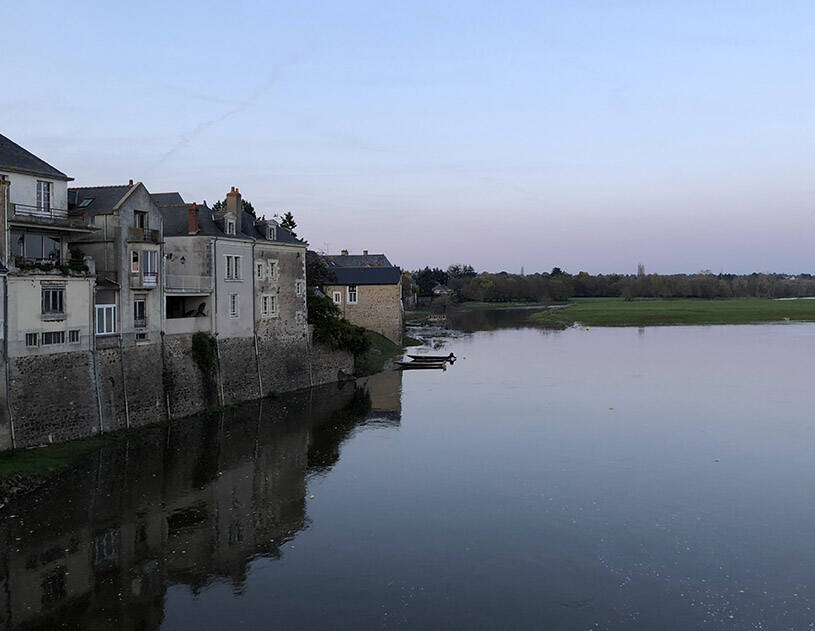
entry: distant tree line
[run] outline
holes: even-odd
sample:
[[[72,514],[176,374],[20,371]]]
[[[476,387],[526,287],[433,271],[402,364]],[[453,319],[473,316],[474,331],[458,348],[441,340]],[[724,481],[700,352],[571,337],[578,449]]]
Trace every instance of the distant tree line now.
[[[795,276],[780,274],[754,273],[745,275],[727,274],[715,274],[707,269],[694,274],[647,274],[643,266],[638,266],[637,274],[602,274],[594,275],[583,272],[571,274],[557,267],[548,272],[522,275],[503,272],[495,273],[476,273],[472,266],[456,265],[444,270],[428,267],[410,273],[420,296],[432,296],[435,284],[447,285],[461,301],[505,302],[512,301],[546,302],[566,300],[573,297],[674,298],[723,298],[746,297],[773,298],[815,296],[815,277],[806,273]]]

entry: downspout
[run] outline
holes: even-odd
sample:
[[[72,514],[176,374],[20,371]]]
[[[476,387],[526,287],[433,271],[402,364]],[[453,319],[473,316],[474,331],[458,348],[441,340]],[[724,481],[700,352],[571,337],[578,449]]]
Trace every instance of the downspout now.
[[[130,429],[129,406],[127,392],[127,384],[125,368],[125,363],[122,334],[120,332],[119,339],[120,363],[122,378],[122,387],[125,411],[126,429]]]
[[[9,421],[11,446],[13,450],[16,446],[14,425],[10,398],[11,391],[10,382],[10,360],[8,352],[8,293],[9,287],[7,273],[3,278],[3,340],[4,374],[6,394],[6,401],[7,413]],[[6,188],[3,197],[3,227],[4,259],[2,263],[7,265],[10,258],[10,231],[8,225],[8,214],[10,182],[3,180],[0,185]]]
[[[212,247],[213,253],[212,260],[214,280],[215,307],[213,312],[216,347],[216,352],[218,363],[217,371],[218,391],[220,405],[224,406],[224,399],[221,369],[220,345],[219,344],[217,308],[218,308],[218,283],[217,260],[217,235],[212,242]]]
[[[4,371],[5,373],[6,403],[10,429],[11,448],[14,449],[16,446],[14,425],[11,405],[10,400],[10,359],[8,354],[8,278],[4,274],[3,279],[4,298],[3,303],[3,333],[4,337],[3,346],[4,361],[5,367]]]
[[[252,282],[252,316],[253,332],[254,348],[259,391],[258,392],[260,398],[263,398],[263,390],[261,372],[259,360],[258,340],[257,331],[256,302],[256,271],[255,252],[256,244],[254,241],[252,244],[251,268]]]
[[[99,422],[99,434],[103,433],[103,412],[100,388],[99,382],[98,357],[96,345],[96,338],[94,322],[95,310],[94,308],[95,304],[94,278],[89,278],[89,321],[91,353],[94,375],[94,382],[96,391]]]

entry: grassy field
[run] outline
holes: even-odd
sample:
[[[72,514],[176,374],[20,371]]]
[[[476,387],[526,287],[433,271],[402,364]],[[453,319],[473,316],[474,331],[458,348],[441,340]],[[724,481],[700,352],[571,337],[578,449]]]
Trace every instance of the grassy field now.
[[[599,298],[595,299],[573,299],[567,306],[531,316],[531,320],[539,323],[568,324],[576,322],[588,326],[648,326],[663,325],[742,324],[784,321],[815,321],[815,300],[800,300],[782,301],[750,298],[711,300],[687,299],[640,299],[628,302],[618,298]]]
[[[43,478],[56,471],[72,464],[81,457],[102,447],[126,438],[126,432],[115,432],[98,437],[76,440],[64,443],[33,448],[0,452],[0,481],[14,475],[21,475],[37,479]]]
[[[469,301],[455,304],[450,308],[457,310],[468,310],[491,309],[509,308],[532,307],[542,307],[547,305],[538,302],[520,301],[494,302],[487,302]]]

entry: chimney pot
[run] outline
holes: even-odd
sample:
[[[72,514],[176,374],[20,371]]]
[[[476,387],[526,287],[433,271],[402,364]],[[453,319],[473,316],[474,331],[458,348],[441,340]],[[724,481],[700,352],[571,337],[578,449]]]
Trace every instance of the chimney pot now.
[[[364,256],[368,256],[368,250],[363,250],[363,254]]]
[[[341,255],[346,256],[347,256],[349,252],[348,251],[347,249],[343,249],[342,251],[341,249]]]
[[[133,179],[130,179],[129,181],[129,185],[132,186],[134,183]]]

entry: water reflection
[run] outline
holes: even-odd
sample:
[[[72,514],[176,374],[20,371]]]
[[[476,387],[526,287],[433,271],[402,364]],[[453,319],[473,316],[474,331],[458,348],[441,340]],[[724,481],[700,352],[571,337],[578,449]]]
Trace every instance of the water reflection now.
[[[4,512],[0,532],[3,550],[0,564],[0,628],[156,629],[163,620],[166,591],[174,584],[188,585],[194,593],[216,580],[227,580],[236,594],[244,590],[249,562],[258,557],[277,558],[283,544],[308,525],[306,486],[308,476],[329,470],[338,460],[341,444],[358,428],[367,424],[396,427],[401,417],[401,373],[393,372],[369,378],[358,386],[353,383],[301,392],[277,401],[261,401],[213,417],[192,419],[144,432],[132,440],[103,449],[43,487],[41,491],[9,505]]]

